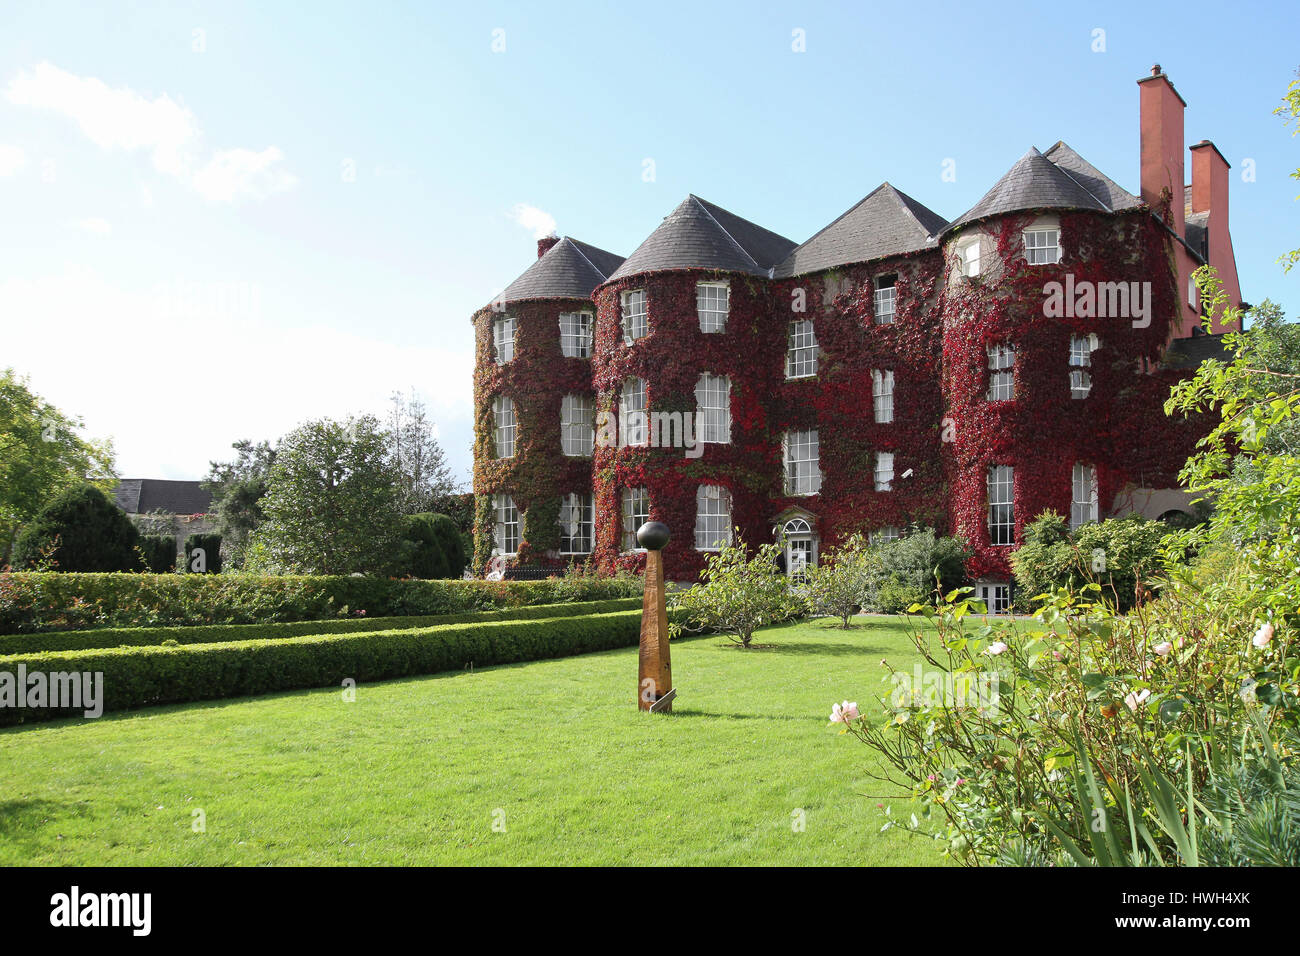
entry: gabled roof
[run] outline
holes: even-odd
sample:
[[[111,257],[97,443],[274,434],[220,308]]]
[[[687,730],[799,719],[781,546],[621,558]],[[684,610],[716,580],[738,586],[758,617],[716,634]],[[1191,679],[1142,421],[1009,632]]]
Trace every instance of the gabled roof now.
[[[988,217],[1038,209],[1068,209],[1107,212],[1130,208],[1140,202],[1095,169],[1064,143],[1058,143],[1050,150],[1051,158],[1032,148],[994,185],[976,205],[952,222],[945,231]]]
[[[114,491],[115,502],[128,514],[146,514],[157,512],[174,515],[208,514],[211,506],[211,493],[203,489],[199,481],[150,479],[121,479]]]
[[[642,273],[678,269],[713,269],[765,276],[797,245],[792,241],[697,197],[690,194],[622,264],[609,278],[615,279]]]
[[[502,300],[507,302],[549,298],[580,299],[589,298],[593,290],[605,281],[623,260],[620,256],[565,236],[539,258],[502,292]]]
[[[942,217],[886,182],[878,187],[854,206],[793,251],[776,269],[775,275],[782,278],[934,247],[935,238],[947,223]]]

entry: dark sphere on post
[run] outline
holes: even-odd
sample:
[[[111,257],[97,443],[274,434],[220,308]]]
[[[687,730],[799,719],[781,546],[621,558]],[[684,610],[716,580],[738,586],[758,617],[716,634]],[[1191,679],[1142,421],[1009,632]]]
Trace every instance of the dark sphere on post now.
[[[649,551],[659,551],[666,545],[670,537],[670,531],[666,524],[656,521],[645,522],[638,530],[636,536],[639,545]]]

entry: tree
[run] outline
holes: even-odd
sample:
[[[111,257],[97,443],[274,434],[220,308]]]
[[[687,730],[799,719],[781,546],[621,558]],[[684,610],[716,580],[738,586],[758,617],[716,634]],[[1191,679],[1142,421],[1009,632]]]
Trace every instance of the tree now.
[[[68,416],[30,390],[28,379],[16,375],[12,369],[6,369],[0,376],[0,566],[8,561],[19,530],[62,490],[87,481],[109,492],[115,483],[112,443],[84,439],[78,434],[84,426],[79,418]]]
[[[212,507],[225,552],[232,567],[242,567],[250,537],[265,520],[262,501],[266,493],[269,474],[276,458],[276,447],[265,441],[254,443],[247,439],[231,444],[237,455],[233,462],[210,462],[210,472],[201,486],[212,494]]]
[[[62,491],[24,527],[13,546],[13,564],[18,567],[42,567],[48,563],[54,570],[68,572],[108,572],[141,570],[143,561],[138,548],[139,534],[127,515],[98,488],[90,484],[82,484]]]
[[[426,407],[412,389],[409,398],[396,391],[391,397],[392,406],[388,420],[389,454],[393,464],[401,476],[401,510],[407,514],[432,512],[436,499],[455,493],[456,488],[444,452],[436,438],[434,424],[428,419]]]
[[[397,569],[402,555],[401,475],[389,454],[388,435],[373,416],[367,415],[341,422],[328,419],[310,420],[283,437],[268,477],[267,493],[261,502],[266,521],[252,536],[245,567],[256,570],[317,574],[390,573]]]
[[[870,548],[861,534],[854,534],[838,548],[826,555],[820,565],[805,572],[810,607],[817,613],[840,618],[842,630],[850,627],[849,620],[864,603],[864,596],[873,578],[878,576],[882,567],[878,552]]]
[[[1294,122],[1296,126],[1292,131],[1292,137],[1300,133],[1300,70],[1297,70],[1297,79],[1291,81],[1286,92],[1283,97],[1283,104],[1275,109],[1274,113],[1283,119],[1284,124],[1290,125]],[[1288,271],[1300,261],[1300,248],[1284,253],[1278,260],[1283,266],[1284,271]],[[1291,178],[1300,180],[1300,168],[1290,174]]]
[[[805,604],[792,590],[788,579],[777,563],[784,547],[784,541],[761,545],[751,557],[743,540],[738,538],[735,543],[709,555],[699,583],[684,591],[670,594],[670,606],[676,614],[672,627],[675,633],[682,631],[718,631],[726,634],[744,648],[750,648],[754,631],[761,627],[797,616],[805,610]]]

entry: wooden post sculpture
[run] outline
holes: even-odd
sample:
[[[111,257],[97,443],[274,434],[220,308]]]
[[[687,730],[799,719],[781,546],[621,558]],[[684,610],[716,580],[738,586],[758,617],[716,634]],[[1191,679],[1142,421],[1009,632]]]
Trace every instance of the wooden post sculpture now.
[[[637,530],[637,541],[646,551],[643,609],[640,636],[638,699],[640,710],[661,713],[670,712],[675,692],[672,686],[669,642],[662,549],[671,537],[668,527],[660,522],[647,522]]]

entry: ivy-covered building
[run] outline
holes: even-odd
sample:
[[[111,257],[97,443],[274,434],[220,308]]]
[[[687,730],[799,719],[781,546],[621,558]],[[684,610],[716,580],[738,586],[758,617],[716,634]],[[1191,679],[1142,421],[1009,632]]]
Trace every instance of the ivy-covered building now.
[[[641,565],[633,532],[648,517],[666,522],[674,534],[664,553],[670,578],[692,579],[708,553],[738,530],[749,543],[786,538],[786,567],[793,572],[853,532],[887,540],[918,524],[963,536],[974,549],[969,571],[993,607],[1010,600],[1009,560],[1026,524],[1047,508],[1069,516],[1073,525],[1131,511],[1163,518],[1188,507],[1175,479],[1202,426],[1164,416],[1169,385],[1216,348],[1221,328],[1207,320],[1190,274],[1207,261],[1217,269],[1231,306],[1241,302],[1228,225],[1228,163],[1208,140],[1191,147],[1191,185],[1185,183],[1182,98],[1157,66],[1140,86],[1141,168],[1139,193],[1130,193],[1064,143],[1025,153],[974,207],[950,221],[886,182],[801,245],[693,195],[685,198],[627,259],[569,237],[540,240],[537,261],[476,315],[476,558],[481,568],[494,556],[516,566],[556,566],[590,558],[603,569]]]

